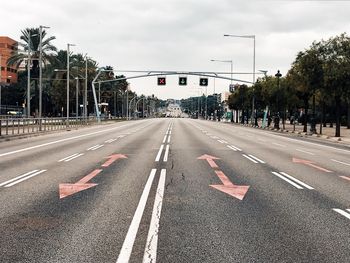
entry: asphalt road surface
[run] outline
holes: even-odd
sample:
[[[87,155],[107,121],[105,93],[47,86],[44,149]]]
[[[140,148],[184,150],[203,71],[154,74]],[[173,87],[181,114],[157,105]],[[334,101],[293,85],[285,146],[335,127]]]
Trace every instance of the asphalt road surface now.
[[[224,262],[350,262],[350,150],[343,148],[288,137],[256,129],[206,121],[186,119],[151,119],[125,122],[5,142],[0,143],[0,262]]]

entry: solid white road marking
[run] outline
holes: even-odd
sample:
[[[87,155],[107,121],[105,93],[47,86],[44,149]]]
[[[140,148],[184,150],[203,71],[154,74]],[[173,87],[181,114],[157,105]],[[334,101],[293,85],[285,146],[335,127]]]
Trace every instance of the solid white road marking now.
[[[303,182],[291,176],[284,172],[280,172],[280,174],[281,174],[292,180],[302,186],[310,190],[313,190],[314,188]]]
[[[166,176],[166,169],[162,169],[161,172],[154,203],[151,221],[146,244],[145,250],[144,252],[143,263],[149,263],[156,262],[158,240],[159,226],[160,219],[162,207],[164,192]]]
[[[157,162],[159,162],[161,156],[164,146],[163,144],[161,145],[155,160]]]
[[[297,151],[305,153],[311,155],[315,155],[315,154],[310,152],[299,149],[294,149]]]
[[[166,146],[166,148],[163,161],[166,162],[167,162],[168,158],[169,151],[169,147],[170,147],[168,143]]]
[[[344,216],[349,219],[350,219],[350,213],[347,212],[341,209],[339,209],[333,208],[334,211]]]
[[[142,194],[138,205],[131,223],[128,230],[126,237],[123,243],[120,253],[116,262],[119,263],[125,263],[129,262],[130,257],[135,240],[138,230],[142,217],[147,201],[152,184],[156,173],[157,169],[152,169],[144,189]]]
[[[258,158],[250,154],[249,153],[249,157],[250,157],[263,164],[265,163],[265,162]]]
[[[334,159],[330,159],[333,161],[344,165],[350,166],[350,164],[345,162],[339,161]]]
[[[292,185],[298,189],[303,189],[303,187],[302,187],[289,179],[280,174],[276,172],[273,172],[271,173],[277,176],[281,179],[287,182]]]
[[[9,184],[5,185],[5,187],[10,187],[19,183],[26,180],[31,178],[44,172],[48,170],[40,170],[42,171],[38,171],[26,177],[20,179]]]
[[[68,159],[64,160],[64,162],[68,162],[79,157],[85,155],[82,153],[80,154],[79,154]]]
[[[259,163],[245,154],[243,154],[243,156],[254,163]]]
[[[75,154],[69,156],[59,160],[58,162],[60,162],[65,161],[65,160],[75,156],[79,155],[79,153],[75,153]]]
[[[34,170],[29,172],[14,178],[4,182],[0,184],[0,188],[1,187],[12,182],[27,176],[34,173],[38,171],[39,170]]]

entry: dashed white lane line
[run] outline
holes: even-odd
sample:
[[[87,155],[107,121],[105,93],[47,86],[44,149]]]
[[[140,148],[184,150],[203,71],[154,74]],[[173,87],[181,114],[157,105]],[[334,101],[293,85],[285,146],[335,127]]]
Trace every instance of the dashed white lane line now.
[[[285,147],[287,146],[282,144],[276,143],[271,143],[273,144],[280,147]]]
[[[259,163],[257,161],[251,158],[245,154],[243,154],[243,156],[254,163]]]
[[[87,150],[88,151],[93,149],[94,148],[99,146],[99,144],[97,145],[95,145],[85,150]]]
[[[84,155],[85,154],[81,153],[77,155],[72,157],[65,160],[64,161],[64,162],[68,162],[79,157]]]
[[[92,147],[91,146],[88,150],[94,151],[104,146],[103,144],[101,145],[96,145]]]
[[[290,180],[287,178],[276,172],[272,172],[272,174],[276,175],[276,176],[292,185],[298,189],[303,189],[303,187]]]
[[[349,219],[350,219],[350,213],[346,212],[346,211],[341,209],[333,208],[333,212],[334,211],[344,216]],[[347,210],[350,212],[350,209]]]
[[[231,145],[227,145],[228,148],[234,151],[243,151],[241,149],[235,146]]]
[[[149,263],[156,262],[157,250],[159,227],[160,218],[161,214],[165,186],[166,174],[166,169],[162,169],[161,171],[155,199],[152,214],[149,231],[148,233],[146,245],[143,259],[143,263]]]
[[[161,145],[155,160],[157,162],[159,162],[162,152],[164,148],[164,144]]]
[[[131,223],[129,228],[125,239],[117,260],[116,262],[119,263],[125,263],[129,262],[130,257],[135,240],[138,230],[143,214],[147,201],[152,184],[156,173],[157,169],[152,169],[142,194],[138,205]]]
[[[108,139],[110,140],[106,140],[105,143],[111,143],[117,140],[118,139]]]
[[[170,143],[171,139],[171,138],[170,134],[167,141],[167,143]]]
[[[168,158],[169,151],[169,147],[170,147],[168,143],[166,146],[166,148],[163,160],[165,162],[167,162]]]
[[[278,172],[280,173],[275,172],[271,172],[275,175],[287,182],[299,189],[303,189],[306,188],[310,190],[313,190],[314,188],[307,184],[299,180],[288,174],[284,172]]]
[[[222,140],[216,140],[219,142],[223,144],[224,143],[226,142]]]
[[[348,163],[340,161],[334,159],[330,159],[334,162],[335,162],[345,165],[350,166],[350,163]]]
[[[262,160],[253,155],[249,154],[248,155],[248,156],[254,159],[258,162],[263,164],[266,163]]]
[[[75,153],[75,154],[68,156],[59,160],[58,162],[62,162],[75,156],[79,155],[79,153]]]
[[[315,155],[315,154],[304,150],[298,149],[294,149],[297,151],[311,155]]]
[[[17,184],[29,179],[33,177],[42,173],[46,172],[47,170],[36,170],[32,171],[23,175],[19,176],[15,178],[5,182],[0,185],[0,186],[9,187],[10,187]]]
[[[165,135],[163,140],[162,143],[165,143],[167,136],[168,135]]]

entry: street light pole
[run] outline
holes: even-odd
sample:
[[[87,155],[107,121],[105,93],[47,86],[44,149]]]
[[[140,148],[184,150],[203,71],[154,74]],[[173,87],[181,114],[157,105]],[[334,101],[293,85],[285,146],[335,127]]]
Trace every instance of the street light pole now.
[[[83,113],[84,118],[87,118],[87,94],[88,78],[88,58],[86,53],[85,66],[85,83],[84,92],[83,107],[84,115]]]
[[[66,88],[67,86],[66,102],[67,106],[66,107],[66,114],[67,124],[68,126],[69,118],[69,89],[70,71],[70,46],[76,46],[73,44],[69,44],[68,42],[67,47],[67,77]]]
[[[78,96],[79,90],[79,79],[77,76],[76,81],[76,118],[78,118],[79,106],[79,100]]]

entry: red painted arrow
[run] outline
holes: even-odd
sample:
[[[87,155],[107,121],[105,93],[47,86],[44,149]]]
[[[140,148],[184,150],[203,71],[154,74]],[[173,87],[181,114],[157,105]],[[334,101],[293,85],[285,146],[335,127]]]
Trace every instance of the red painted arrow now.
[[[224,185],[209,185],[212,187],[216,189],[234,197],[240,200],[243,200],[250,186],[248,186],[234,185],[225,174],[221,171],[215,171],[215,172],[223,184]]]
[[[321,171],[322,171],[326,172],[331,173],[332,171],[326,169],[319,166],[315,165],[313,161],[308,160],[304,160],[295,158],[292,159],[293,163],[301,163],[317,169]]]
[[[100,166],[104,167],[107,167],[117,160],[119,159],[123,159],[128,158],[125,155],[121,154],[114,154],[106,158],[109,158],[109,160],[105,162],[105,163]]]
[[[61,199],[74,194],[81,191],[88,189],[97,185],[98,184],[92,183],[86,183],[89,181],[94,177],[99,174],[102,170],[101,169],[97,169],[95,170],[86,176],[84,177],[76,183],[74,184],[59,184],[59,191],[60,199]]]
[[[211,167],[212,168],[218,168],[218,166],[215,162],[214,160],[221,159],[219,158],[205,154],[201,156],[196,159],[202,160],[206,160],[209,164]]]

